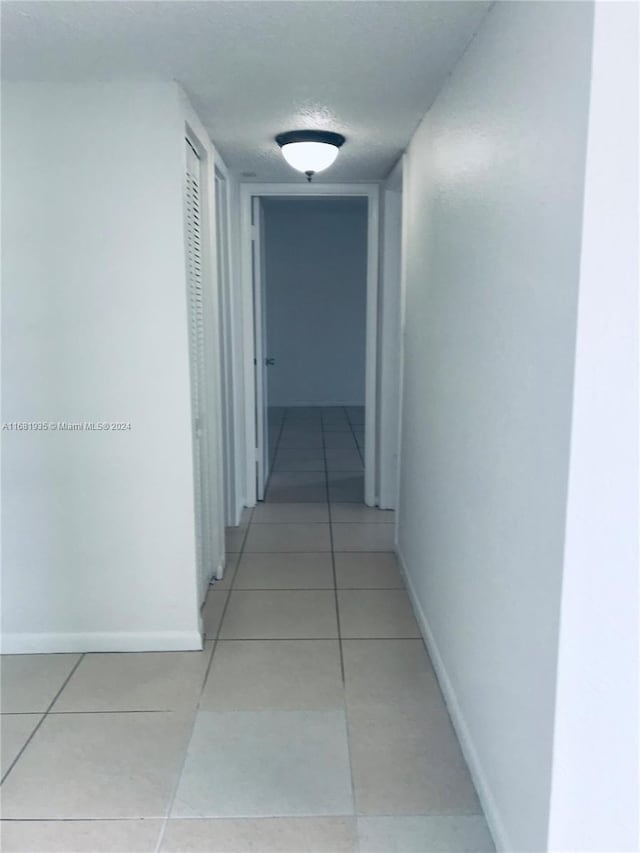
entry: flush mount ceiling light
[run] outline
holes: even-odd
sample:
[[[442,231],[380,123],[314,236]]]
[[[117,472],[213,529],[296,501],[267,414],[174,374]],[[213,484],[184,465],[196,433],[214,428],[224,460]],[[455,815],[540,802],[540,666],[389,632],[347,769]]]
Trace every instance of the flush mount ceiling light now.
[[[280,147],[286,161],[294,168],[299,171],[304,172],[310,182],[314,174],[328,168],[336,159],[339,149],[345,141],[345,137],[340,134],[327,131],[301,130],[283,133],[276,136],[276,142]]]

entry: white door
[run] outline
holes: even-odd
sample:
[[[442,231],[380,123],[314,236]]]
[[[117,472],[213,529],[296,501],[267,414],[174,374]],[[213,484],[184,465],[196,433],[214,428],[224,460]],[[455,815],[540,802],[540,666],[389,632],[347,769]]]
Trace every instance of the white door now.
[[[205,298],[203,276],[203,237],[202,228],[203,214],[200,160],[187,139],[185,188],[186,267],[189,310],[189,327],[194,480],[195,525],[198,569],[200,587],[205,589],[213,573],[214,549],[213,506],[211,488],[211,469],[213,448],[209,446],[209,432],[207,420],[206,342],[205,337]]]
[[[266,318],[266,305],[264,263],[264,234],[262,204],[260,197],[253,197],[251,215],[252,237],[252,275],[253,281],[254,329],[255,405],[256,440],[256,466],[257,500],[264,500],[269,473],[269,463],[267,379]]]

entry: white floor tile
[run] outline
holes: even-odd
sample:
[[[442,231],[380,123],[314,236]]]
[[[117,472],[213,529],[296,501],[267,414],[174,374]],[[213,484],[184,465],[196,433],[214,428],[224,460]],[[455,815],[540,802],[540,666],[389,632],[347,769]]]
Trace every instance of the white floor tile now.
[[[345,720],[343,711],[320,711],[199,712],[172,810],[172,817],[271,817],[305,815],[349,815],[353,809]]]
[[[416,638],[421,635],[405,590],[338,590],[341,633],[344,638]]]
[[[201,710],[253,710],[280,709],[285,710],[343,708],[344,698],[340,661],[340,650],[337,640],[278,640],[274,641],[220,641],[217,645],[200,706]]]
[[[46,717],[3,785],[3,819],[54,819],[161,817],[166,814],[187,743],[192,717],[173,713],[53,714]]]
[[[369,507],[363,504],[345,503],[347,504],[333,503],[331,506],[331,517],[333,522],[340,523],[383,523],[394,524],[395,520],[395,511],[383,510],[373,507]]]
[[[253,524],[272,523],[329,523],[329,511],[327,501],[317,503],[261,503],[255,508],[253,520]]]
[[[327,450],[348,450],[357,451],[357,446],[354,438],[351,432],[345,432],[329,432],[324,434],[324,445]]]
[[[161,848],[161,853],[236,853],[356,853],[357,849],[355,818],[267,818],[242,820],[222,819],[212,820],[202,819],[182,820],[176,819],[169,821]]]
[[[333,589],[334,583],[331,553],[263,553],[261,554],[245,554],[242,558],[234,586],[235,590],[279,589],[283,590],[296,589]]]
[[[52,712],[182,710],[195,709],[204,680],[212,649],[212,643],[206,643],[203,651],[100,654],[86,654],[52,708]]]
[[[131,820],[4,821],[0,826],[0,847],[4,853],[154,853],[163,825],[163,820]]]
[[[350,706],[370,706],[381,704],[407,703],[412,702],[423,708],[435,704],[435,713],[441,715],[446,712],[446,707],[433,669],[422,640],[418,639],[403,640],[388,639],[384,640],[342,640],[344,665],[346,702]]]
[[[323,447],[322,433],[318,431],[314,431],[310,433],[306,433],[303,431],[297,431],[293,432],[288,432],[280,436],[278,445],[280,449],[314,449],[322,451]]]
[[[232,591],[220,635],[220,639],[328,639],[337,638],[337,622],[334,591],[319,591],[295,590],[291,591]]]
[[[250,527],[244,550],[246,554],[252,553],[275,552],[329,552],[331,548],[331,541],[329,524],[317,523],[309,524],[257,524]]]
[[[234,527],[226,528],[225,535],[225,549],[227,553],[236,553],[240,552],[244,541],[247,530],[243,525],[238,527]]]
[[[273,472],[270,477],[266,498],[267,502],[282,502],[286,503],[305,502],[316,503],[326,501],[327,496],[326,479],[323,472]]]
[[[358,818],[359,853],[492,853],[495,849],[484,818],[476,815],[458,815],[452,816],[408,817],[382,817]]]
[[[335,434],[342,434],[346,435],[351,433],[351,427],[346,417],[328,417],[323,419],[323,430],[324,436]]]
[[[273,469],[275,471],[301,471],[324,472],[325,468],[324,454],[322,449],[317,450],[305,449],[292,449],[280,448],[276,456]]]
[[[345,502],[362,504],[364,500],[364,476],[362,471],[346,472],[330,472],[329,477],[329,494],[331,502]]]
[[[322,425],[320,420],[300,420],[285,422],[279,436],[280,446],[283,446],[281,440],[302,435],[311,436],[322,437]]]
[[[326,449],[326,463],[328,471],[352,471],[362,469],[363,465],[362,459],[357,449]]]
[[[388,814],[480,814],[480,805],[447,713],[437,713],[431,705],[424,708],[414,703],[405,704],[399,701],[391,704],[348,706],[349,736],[357,810],[359,814],[373,815]]]
[[[0,752],[0,777],[5,774],[42,718],[42,714],[3,714],[0,718],[1,747]]]
[[[16,713],[45,712],[80,658],[78,654],[39,654],[37,655],[3,655],[0,659],[0,705],[3,713]]]
[[[209,589],[205,603],[202,609],[203,628],[207,639],[215,638],[218,632],[229,593],[229,589],[217,589],[214,583]]]
[[[346,523],[333,523],[332,528],[334,548],[336,552],[343,551],[392,551],[394,547],[395,529],[394,525],[382,524],[358,523],[354,524]]]
[[[378,588],[382,589],[393,588],[404,589],[404,585],[395,554],[387,552],[344,552],[335,554],[335,561],[337,584],[338,588],[373,589]]]

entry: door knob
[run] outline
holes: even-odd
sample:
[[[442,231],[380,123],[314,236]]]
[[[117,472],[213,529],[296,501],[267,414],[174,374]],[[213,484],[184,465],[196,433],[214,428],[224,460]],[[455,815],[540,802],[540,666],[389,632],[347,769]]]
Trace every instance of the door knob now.
[[[265,365],[269,366],[273,366],[275,363],[275,359],[273,358],[266,358],[265,361]]]

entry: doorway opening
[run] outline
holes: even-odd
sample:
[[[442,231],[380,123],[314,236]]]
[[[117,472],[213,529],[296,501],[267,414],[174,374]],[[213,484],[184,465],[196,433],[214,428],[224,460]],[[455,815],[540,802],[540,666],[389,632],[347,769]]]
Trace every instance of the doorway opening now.
[[[365,185],[313,186],[287,185],[244,185],[242,195],[243,235],[245,239],[243,259],[245,310],[245,377],[247,424],[247,491],[249,507],[264,499],[294,502],[325,500],[327,488],[347,500],[374,506],[378,503],[377,489],[378,253],[378,187]]]
[[[325,500],[328,492],[335,500],[364,503],[367,267],[367,198],[281,198],[261,199],[262,243],[262,294],[253,303],[261,306],[262,316],[253,319],[263,330],[265,408],[267,413],[265,446],[267,453],[264,489],[258,480],[258,499],[289,502]]]

